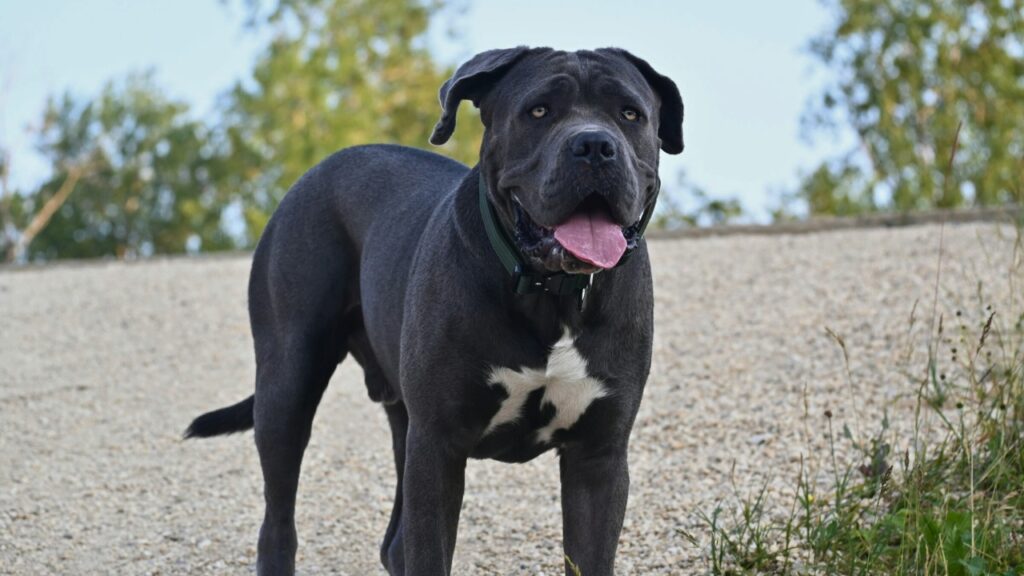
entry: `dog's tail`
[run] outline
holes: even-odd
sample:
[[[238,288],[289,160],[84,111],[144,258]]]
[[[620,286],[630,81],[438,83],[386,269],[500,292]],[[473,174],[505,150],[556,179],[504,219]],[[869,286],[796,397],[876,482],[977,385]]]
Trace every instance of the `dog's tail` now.
[[[195,438],[203,438],[246,431],[252,428],[254,424],[253,410],[254,406],[254,396],[250,396],[244,400],[233,405],[206,413],[196,418],[187,429],[184,434],[184,439]]]

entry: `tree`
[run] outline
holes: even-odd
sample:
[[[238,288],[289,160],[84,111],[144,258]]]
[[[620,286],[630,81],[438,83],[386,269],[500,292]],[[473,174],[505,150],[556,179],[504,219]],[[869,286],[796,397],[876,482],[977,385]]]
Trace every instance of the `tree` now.
[[[692,182],[684,171],[677,173],[677,183],[673,186],[662,186],[657,205],[649,226],[653,230],[676,230],[700,226],[719,226],[731,223],[744,215],[743,207],[738,199],[729,197],[711,197],[704,188]]]
[[[221,119],[210,127],[190,116],[187,104],[166,97],[149,74],[136,74],[108,84],[94,101],[68,94],[49,100],[38,134],[38,147],[51,163],[51,178],[34,190],[17,192],[7,189],[8,156],[0,153],[0,258],[22,260],[108,256],[135,257],[158,253],[197,252],[253,245],[280,199],[299,176],[333,151],[350,145],[383,142],[425,147],[440,110],[436,92],[452,70],[434,62],[425,42],[429,25],[444,7],[439,0],[276,0],[267,6],[257,0],[247,0],[250,26],[271,31],[271,40],[256,64],[251,79],[236,84],[225,96]],[[476,159],[482,130],[473,110],[463,106],[457,136],[439,151],[468,163]]]
[[[188,106],[168,98],[147,73],[106,84],[96,101],[82,101],[67,93],[48,102],[38,134],[38,148],[52,164],[52,177],[30,194],[4,194],[13,228],[20,230],[8,252],[8,259],[88,258],[101,256],[134,257],[163,253],[221,249],[235,246],[221,222],[226,203],[219,183],[226,167],[205,126],[187,117]]]
[[[254,241],[285,192],[304,172],[335,150],[352,145],[383,142],[428,148],[429,135],[439,115],[438,90],[453,70],[436,64],[425,43],[428,26],[441,8],[441,2],[422,3],[416,0],[280,0],[266,11],[258,1],[249,1],[252,25],[271,29],[273,38],[256,65],[251,81],[239,82],[229,94],[226,120],[227,132],[238,181],[234,186],[244,209],[249,241]],[[459,132],[448,145],[436,150],[466,162],[474,162],[478,154],[481,132],[480,123],[465,109],[458,124]]]
[[[836,12],[833,26],[812,43],[810,52],[833,71],[835,82],[826,88],[806,116],[810,126],[817,130],[848,124],[859,139],[859,149],[825,163],[806,177],[798,193],[807,203],[811,213],[846,214],[878,209],[913,210],[1024,201],[1024,4],[1024,0],[878,0],[824,0],[824,4]]]

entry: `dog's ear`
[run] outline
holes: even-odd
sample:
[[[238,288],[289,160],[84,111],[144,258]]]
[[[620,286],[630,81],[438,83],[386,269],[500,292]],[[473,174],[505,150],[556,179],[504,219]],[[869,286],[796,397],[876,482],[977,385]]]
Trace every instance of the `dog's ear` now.
[[[660,74],[646,61],[624,50],[616,48],[607,48],[602,50],[622,56],[637,68],[660,99],[659,123],[658,136],[661,141],[661,148],[668,154],[679,154],[684,150],[683,129],[684,105],[676,84],[669,78]]]
[[[440,88],[439,97],[442,109],[442,114],[431,135],[430,142],[435,145],[441,145],[448,141],[455,129],[458,106],[462,100],[469,99],[477,106],[490,87],[517,61],[530,50],[527,46],[520,46],[515,48],[491,50],[478,54],[458,68],[453,75]]]

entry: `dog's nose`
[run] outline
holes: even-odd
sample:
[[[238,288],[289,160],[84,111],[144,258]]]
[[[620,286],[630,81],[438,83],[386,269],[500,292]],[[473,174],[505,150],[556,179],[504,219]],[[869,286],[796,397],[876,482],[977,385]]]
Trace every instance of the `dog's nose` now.
[[[598,165],[616,158],[616,148],[613,139],[606,131],[583,131],[573,136],[569,141],[569,147],[572,155],[575,159],[584,161],[592,165]]]

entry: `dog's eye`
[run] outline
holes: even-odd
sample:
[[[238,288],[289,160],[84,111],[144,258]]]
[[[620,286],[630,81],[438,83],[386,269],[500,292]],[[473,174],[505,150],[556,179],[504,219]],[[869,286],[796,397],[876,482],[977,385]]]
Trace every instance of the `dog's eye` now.
[[[622,110],[621,114],[624,119],[630,122],[635,122],[640,119],[640,115],[638,111],[632,108],[627,107]]]
[[[533,107],[530,111],[530,114],[533,118],[538,119],[542,118],[547,115],[548,111],[547,107],[541,105]]]

